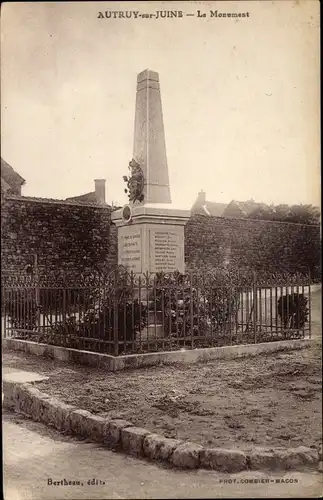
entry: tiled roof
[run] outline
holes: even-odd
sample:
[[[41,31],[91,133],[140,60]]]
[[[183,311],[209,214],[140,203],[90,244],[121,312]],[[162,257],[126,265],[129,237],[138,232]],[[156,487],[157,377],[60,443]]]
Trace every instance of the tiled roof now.
[[[74,197],[70,197],[65,200],[69,201],[79,201],[99,203],[97,201],[96,194],[95,192],[91,192],[85,194],[76,196]]]
[[[11,194],[6,196],[6,199],[11,200],[30,202],[35,202],[51,204],[56,204],[76,206],[88,206],[106,209],[111,209],[116,210],[121,207],[112,207],[109,205],[96,202],[85,201],[73,200],[62,200],[58,199],[46,198],[26,196],[12,195]]]
[[[9,189],[11,189],[9,184],[4,180],[5,179],[1,177],[1,192],[5,193],[9,191],[11,190]]]
[[[4,181],[10,186],[23,185],[26,181],[6,162],[1,157],[1,178],[2,182]]]
[[[206,201],[206,207],[211,216],[214,216],[221,217],[227,205],[226,203],[222,203]]]
[[[224,211],[224,216],[237,216],[242,215],[240,216],[248,217],[252,212],[261,208],[271,210],[269,206],[264,203],[260,203],[250,200],[244,202],[235,200],[232,200],[228,205]]]
[[[191,209],[191,214],[202,215],[214,216],[221,217],[223,212],[227,205],[226,203],[222,203],[209,201],[205,199],[205,194],[203,191],[198,194],[198,196]]]

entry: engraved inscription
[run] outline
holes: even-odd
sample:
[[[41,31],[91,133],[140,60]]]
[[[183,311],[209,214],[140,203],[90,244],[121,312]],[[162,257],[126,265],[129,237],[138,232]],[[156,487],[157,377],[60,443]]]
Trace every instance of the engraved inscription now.
[[[120,241],[119,258],[119,263],[123,266],[134,272],[141,272],[141,236],[140,232],[136,234],[128,234],[120,237]]]
[[[167,272],[175,271],[178,269],[179,249],[178,235],[176,232],[168,231],[156,231],[154,234],[154,249],[155,271],[158,272],[164,271]]]

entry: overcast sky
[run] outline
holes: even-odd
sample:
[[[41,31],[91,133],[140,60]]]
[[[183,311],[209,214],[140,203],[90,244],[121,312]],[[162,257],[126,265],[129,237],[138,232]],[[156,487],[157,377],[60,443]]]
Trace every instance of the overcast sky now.
[[[319,163],[319,3],[314,0],[273,2],[169,2],[158,2],[12,3],[3,4],[1,20],[2,51],[1,58],[1,156],[27,180],[23,193],[32,196],[63,198],[93,191],[95,178],[107,178],[107,201],[127,202],[122,178],[132,157],[136,80],[137,74],[146,68],[158,71],[160,78],[167,151],[173,202],[191,207],[199,190],[204,188],[210,201],[228,202],[232,199],[284,203],[319,203],[320,193]],[[206,18],[186,17],[175,19],[97,19],[98,11],[113,10],[137,10],[143,13],[166,9],[194,12],[198,9],[207,14]],[[210,9],[220,12],[249,12],[250,17],[237,20],[209,18]]]

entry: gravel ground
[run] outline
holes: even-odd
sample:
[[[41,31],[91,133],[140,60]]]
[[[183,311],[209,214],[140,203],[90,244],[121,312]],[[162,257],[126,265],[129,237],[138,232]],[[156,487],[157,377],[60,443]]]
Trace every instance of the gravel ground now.
[[[321,402],[321,342],[318,338],[310,348],[301,350],[230,361],[214,361],[192,365],[182,364],[112,373],[83,366],[62,363],[12,351],[3,352],[3,365],[48,375],[51,379],[36,385],[40,389],[68,403],[102,416],[118,417],[130,420],[136,425],[167,436],[191,441],[205,445],[248,450],[258,446],[272,447],[317,446],[322,442],[321,423],[322,419]]]

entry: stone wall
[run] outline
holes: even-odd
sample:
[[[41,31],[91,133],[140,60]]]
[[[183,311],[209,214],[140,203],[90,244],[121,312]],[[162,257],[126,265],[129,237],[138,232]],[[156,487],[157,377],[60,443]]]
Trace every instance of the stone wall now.
[[[40,271],[44,269],[48,271],[56,271],[60,269],[69,271],[109,267],[115,264],[117,257],[117,246],[116,229],[111,223],[111,207],[92,204],[79,204],[81,203],[10,196],[2,201],[2,243],[1,247],[2,259],[2,270],[7,271],[16,270],[21,271],[28,264],[33,262],[34,255],[37,254]]]
[[[27,263],[32,263],[34,254],[38,255],[40,270],[54,271],[61,270],[76,271],[88,269],[113,268],[117,262],[117,245],[116,228],[111,222],[111,207],[94,204],[86,204],[12,196],[2,199],[2,269],[6,271],[22,271]],[[281,271],[307,273],[309,267],[313,278],[320,279],[320,227],[285,223],[193,215],[185,227],[185,257],[186,267],[198,269],[202,266],[217,267],[226,263],[231,267],[252,269],[260,273],[276,273]]]
[[[309,268],[313,278],[320,279],[320,227],[278,222],[251,220],[193,215],[185,227],[185,259],[187,267],[198,268],[204,265],[210,267],[217,267],[226,263],[230,266],[238,269],[247,268],[254,270],[259,273],[277,273],[282,272],[307,274]]]

